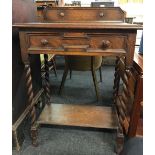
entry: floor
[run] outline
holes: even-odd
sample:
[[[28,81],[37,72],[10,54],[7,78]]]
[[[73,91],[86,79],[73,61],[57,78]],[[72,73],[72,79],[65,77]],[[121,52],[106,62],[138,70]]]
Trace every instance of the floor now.
[[[29,133],[26,126],[24,132],[26,137],[22,147],[19,152],[13,150],[13,155],[115,155],[114,151],[116,134],[114,132],[110,131],[94,129],[86,128],[71,127],[59,126],[42,126],[39,130],[39,134],[38,138],[39,142],[39,146],[34,148],[31,144]],[[71,80],[68,75],[62,95],[58,95],[58,91],[63,73],[63,69],[61,67],[57,69],[58,76],[56,78],[53,72],[51,72],[50,79],[52,91],[51,100],[53,103],[76,104],[84,104],[103,105],[110,106],[112,103],[113,84],[114,72],[114,66],[102,66],[102,70],[103,82],[99,83],[100,93],[100,98],[97,103],[94,88],[93,81],[91,77],[91,72],[87,72],[73,71]],[[99,79],[99,72],[97,71],[98,81]],[[56,64],[61,66],[61,62]]]

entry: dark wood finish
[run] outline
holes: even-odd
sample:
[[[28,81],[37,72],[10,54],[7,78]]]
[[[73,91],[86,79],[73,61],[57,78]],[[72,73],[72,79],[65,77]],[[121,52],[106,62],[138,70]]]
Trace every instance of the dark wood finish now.
[[[13,137],[12,135],[13,141],[13,148],[16,148],[16,150],[20,150],[20,148],[24,140],[24,135],[23,130],[24,126],[24,122],[28,113],[25,113],[25,110],[30,106],[26,103],[28,102],[27,97],[27,92],[25,76],[24,64],[23,64],[21,56],[21,52],[20,47],[18,30],[14,27],[12,30],[12,125],[13,123],[12,128]],[[35,13],[36,11],[35,6],[32,0],[25,0],[27,1],[19,0],[13,0],[12,3],[12,22],[13,24],[19,22],[35,22],[36,20]],[[41,88],[42,86],[42,82],[40,76],[40,67],[39,69],[40,64],[40,60],[38,55],[34,55],[36,56],[31,56],[30,62],[31,60],[32,80],[34,87],[33,86],[34,97],[37,96],[38,92]],[[38,100],[35,102],[38,102],[39,98]]]
[[[132,111],[130,125],[128,135],[130,137],[139,136],[143,136],[143,56],[139,54],[135,53],[134,58],[133,65],[133,69],[137,75],[136,77],[137,81],[137,84],[135,88],[135,96],[134,105]]]
[[[127,135],[130,121],[130,117],[134,98],[134,89],[136,82],[136,81],[131,71],[126,69],[124,61],[121,59],[120,59],[117,66],[118,68],[118,70],[117,71],[120,78],[123,82],[123,84],[122,88],[118,86],[119,89],[117,89],[117,95],[115,95],[115,103],[117,108],[117,112],[119,119],[121,125],[125,134]],[[120,80],[119,81],[120,83]]]
[[[114,86],[115,90],[118,90],[118,86],[119,80],[121,75],[117,73],[120,63],[119,65],[120,58],[123,59],[123,63],[127,69],[132,65],[134,52],[134,48],[136,37],[137,29],[142,29],[142,27],[134,24],[123,23],[125,15],[123,11],[118,8],[66,8],[61,8],[49,8],[45,9],[43,15],[45,23],[27,23],[15,24],[14,27],[17,27],[19,30],[22,59],[25,65],[30,65],[29,56],[32,54],[53,54],[70,55],[93,56],[99,55],[102,56],[117,56],[118,58],[116,67],[115,82]],[[107,112],[107,107],[100,107],[101,113],[104,111],[107,115],[107,121],[104,120],[102,126],[99,122],[102,128],[112,128],[111,123],[106,122],[115,122],[117,125],[117,129],[113,128],[117,132],[117,147],[116,151],[118,152],[121,148],[123,140],[123,130],[126,125],[127,120],[122,111],[119,111],[118,118],[115,112],[114,116]],[[92,117],[92,115],[88,117],[88,118],[83,115],[83,113],[76,114],[78,119],[78,117],[82,117],[82,119],[75,123],[76,119],[74,116],[73,119],[66,117],[71,120],[64,125],[72,125],[70,121],[73,121],[73,124],[85,126],[89,124],[90,127],[95,127],[94,123],[89,123]],[[36,120],[32,126],[31,130],[32,138],[32,143],[36,146],[37,129],[40,123]],[[56,110],[61,112],[60,118],[64,119],[60,122],[60,126],[64,121],[65,123],[64,117],[65,118],[64,112],[68,113],[67,115],[73,114],[72,112],[68,112],[71,108],[66,109],[61,106]],[[101,118],[97,117],[97,114],[93,114],[96,118],[95,123],[105,118],[101,114]],[[116,118],[120,121],[123,117],[123,121],[119,123],[116,122]],[[42,112],[41,116],[50,109],[50,108]],[[124,93],[128,94],[127,93],[128,89],[124,89]],[[52,124],[53,118],[47,123]],[[115,100],[119,93],[116,91]],[[94,106],[92,111],[96,111],[96,107]],[[50,117],[52,115],[46,115],[46,118]],[[63,45],[67,44],[67,51],[65,46]],[[47,120],[42,119],[42,123]],[[82,110],[83,106],[79,106]],[[125,75],[128,76],[128,71]],[[88,107],[83,109],[86,110]],[[51,22],[53,23],[46,23]],[[82,121],[87,120],[84,122]]]
[[[83,44],[85,45],[89,45],[90,48],[87,49],[87,52],[83,53],[77,52],[79,53],[73,53],[74,51],[70,53],[66,53],[66,55],[74,55],[72,54],[79,55],[92,55],[88,52],[95,52],[94,56],[97,55],[97,51],[104,50],[103,45],[103,40],[109,41],[110,43],[110,47],[105,50],[107,51],[103,51],[103,56],[105,56],[104,52],[109,52],[109,56],[110,55],[112,54],[110,52],[114,50],[114,51],[113,55],[118,55],[114,53],[117,51],[116,49],[126,50],[127,58],[127,65],[132,64],[134,52],[134,47],[136,35],[136,30],[143,28],[137,25],[118,22],[88,22],[70,23],[66,21],[66,22],[59,24],[61,23],[36,23],[22,24],[18,24],[18,26],[22,31],[23,29],[23,36],[24,34],[24,30],[25,28],[29,28],[29,32],[28,31],[25,35],[27,44],[29,47],[28,52],[34,53],[35,52],[47,51],[47,53],[60,54],[65,54],[65,51],[62,45],[65,44],[72,45],[79,45]],[[44,45],[42,45],[41,40],[44,39],[48,41],[48,44]],[[68,35],[73,35],[73,31],[74,33],[74,37],[64,37],[67,33],[72,33]],[[80,38],[84,36],[87,36],[82,39],[79,39],[79,33],[80,34],[81,34],[84,33],[84,35],[80,36]],[[55,31],[52,32],[51,29]],[[34,32],[32,34],[30,31]],[[23,52],[26,54],[27,52]],[[35,28],[35,34],[34,30]]]
[[[63,4],[56,5],[58,4],[52,4],[54,3],[49,1],[47,2],[36,2],[37,8],[37,13],[38,21],[42,22],[46,22],[47,20],[51,22],[61,21],[62,22],[67,20],[69,22],[81,21],[81,20],[86,22],[87,21],[109,21],[120,21],[120,19],[123,23],[125,17],[125,13],[118,7],[119,8],[114,7],[102,8],[98,7],[94,9],[95,8],[89,7],[57,7],[62,5]],[[49,4],[52,3],[51,5]],[[78,11],[81,10],[83,11]],[[52,6],[52,10],[51,8]]]
[[[47,101],[48,105],[50,101],[50,89],[49,76],[49,69],[48,56],[47,54],[44,54],[44,58],[45,70],[45,90]]]
[[[30,51],[27,53],[32,54],[42,54],[44,53],[49,54],[53,54],[53,50],[55,54],[58,55],[75,55],[90,56],[101,56],[99,55],[106,56],[124,56],[126,55],[126,51],[123,49],[109,49],[105,50],[99,49],[88,49],[87,52],[73,51],[75,50],[71,51],[65,51],[65,49],[59,49],[45,48],[47,49],[43,48],[44,49],[38,48],[29,48],[28,50]]]
[[[36,119],[36,109],[34,105],[33,107],[33,100],[34,96],[32,82],[31,69],[29,64],[28,64],[24,66],[26,67],[25,68],[26,76],[25,74],[26,82],[27,89],[28,103],[26,103],[32,107],[30,112],[31,120],[31,124],[35,124],[34,123]]]
[[[66,21],[70,22],[73,21],[73,22],[78,21],[85,21],[83,22],[90,21],[110,21],[123,21],[125,16],[124,12],[118,7],[117,8],[115,7],[102,8],[98,7],[99,8],[85,7],[62,7],[52,8],[47,7],[44,11],[43,16],[45,20],[45,21],[56,22],[61,20],[61,22]]]
[[[53,104],[53,103],[50,105],[46,105],[42,113],[37,121],[37,123],[42,124],[47,124],[64,125],[75,126],[88,127],[101,128],[116,129],[118,128],[117,124],[117,120],[115,116],[115,111],[111,108],[113,107],[94,106],[92,105],[85,105],[65,104]]]
[[[143,134],[143,115],[142,117],[143,109],[143,57],[140,55],[135,53],[133,64],[132,68],[127,69],[125,64],[123,60],[118,58],[117,62],[116,69],[115,87],[114,98],[115,105],[116,103],[118,118],[119,116],[119,121],[122,127],[124,133],[128,138],[136,136],[142,136]]]
[[[140,25],[134,24],[124,23],[120,20],[116,21],[93,21],[95,22],[91,21],[90,22],[88,21],[84,22],[80,21],[76,21],[79,23],[72,22],[65,20],[67,21],[62,21],[61,23],[57,21],[58,22],[46,23],[48,22],[44,23],[31,22],[27,23],[17,23],[12,26],[25,29],[23,28],[40,28],[45,29],[50,28],[61,29],[59,28],[72,29],[87,29],[87,30],[91,29],[93,31],[89,31],[93,33],[94,31],[94,29],[104,29],[106,30],[111,29],[111,30],[110,34],[118,32],[118,30],[122,29],[121,33],[122,32],[121,34],[129,32],[132,33],[136,33],[137,28],[138,29],[141,30],[143,27]],[[69,35],[73,34],[75,33],[76,37],[82,34],[83,32],[83,30],[80,34],[80,31],[77,31],[72,30],[70,34],[69,31],[65,31],[65,36],[67,32]],[[60,29],[58,32],[60,33]],[[136,31],[131,31],[134,30]],[[53,34],[55,34],[54,32]],[[75,32],[78,32],[76,33]]]
[[[19,37],[18,32],[16,28],[13,28],[12,33],[12,39],[13,43],[12,50],[12,87],[13,105],[13,123],[15,122],[22,113],[26,107],[26,95],[25,97],[26,89],[24,83],[25,79],[24,78],[24,65],[21,58],[21,53],[20,48]],[[35,6],[34,8],[33,3],[28,0],[27,3],[24,2],[20,0],[13,0],[13,17],[12,21],[13,23],[18,22],[34,22],[35,20],[35,15],[34,17],[35,10]],[[37,61],[37,56],[34,57],[36,58],[32,58],[32,62],[35,61]],[[26,12],[25,8],[27,8],[28,14],[24,13]],[[37,75],[39,73],[38,71]],[[33,76],[35,74],[34,72]],[[22,13],[21,11],[22,9]],[[21,103],[22,101],[22,105]],[[36,63],[35,64],[36,66]],[[39,79],[38,80],[39,82]]]

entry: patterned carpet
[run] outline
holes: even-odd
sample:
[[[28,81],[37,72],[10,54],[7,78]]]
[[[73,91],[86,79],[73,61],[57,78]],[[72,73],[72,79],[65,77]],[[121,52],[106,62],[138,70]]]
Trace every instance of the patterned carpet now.
[[[111,131],[107,131],[94,129],[80,128],[73,127],[55,126],[44,126],[39,129],[39,137],[38,135],[39,143],[39,147],[32,147],[28,131],[27,131],[25,127],[25,140],[21,149],[20,152],[13,150],[13,155],[115,155],[114,150],[116,134]],[[103,82],[99,83],[100,93],[100,98],[97,103],[96,98],[91,72],[87,72],[73,71],[72,74],[72,79],[69,78],[69,74],[68,76],[61,97],[58,93],[59,88],[61,80],[63,74],[63,70],[58,68],[57,72],[59,77],[55,77],[53,71],[50,76],[52,92],[51,99],[52,103],[76,104],[84,104],[103,105],[110,106],[112,103],[113,84],[114,74],[114,66],[102,66],[102,70]],[[99,80],[99,73],[97,70],[98,82]],[[57,61],[58,67],[60,65]]]

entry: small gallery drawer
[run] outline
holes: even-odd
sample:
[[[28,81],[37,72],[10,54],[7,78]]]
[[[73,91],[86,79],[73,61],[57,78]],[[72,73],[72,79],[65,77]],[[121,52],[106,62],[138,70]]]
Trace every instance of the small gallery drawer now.
[[[44,10],[45,12],[43,15],[45,20],[49,22],[65,21],[69,22],[78,21],[114,21],[123,21],[124,17],[124,13],[120,8],[108,7],[110,8],[104,7],[93,8],[91,7],[62,7],[56,8],[58,7],[48,8],[48,7]]]

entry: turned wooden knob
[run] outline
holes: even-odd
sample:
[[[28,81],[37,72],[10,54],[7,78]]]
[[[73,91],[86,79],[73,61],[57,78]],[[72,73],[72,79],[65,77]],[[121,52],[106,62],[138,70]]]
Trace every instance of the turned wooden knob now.
[[[41,42],[41,44],[45,46],[46,44],[47,46],[48,42],[46,39],[42,39]]]
[[[102,46],[103,48],[107,48],[110,47],[110,43],[111,44],[109,40],[102,40]]]
[[[101,17],[105,16],[104,15],[104,13],[102,12],[98,15]]]
[[[62,11],[60,14],[61,17],[64,17],[64,13]]]

